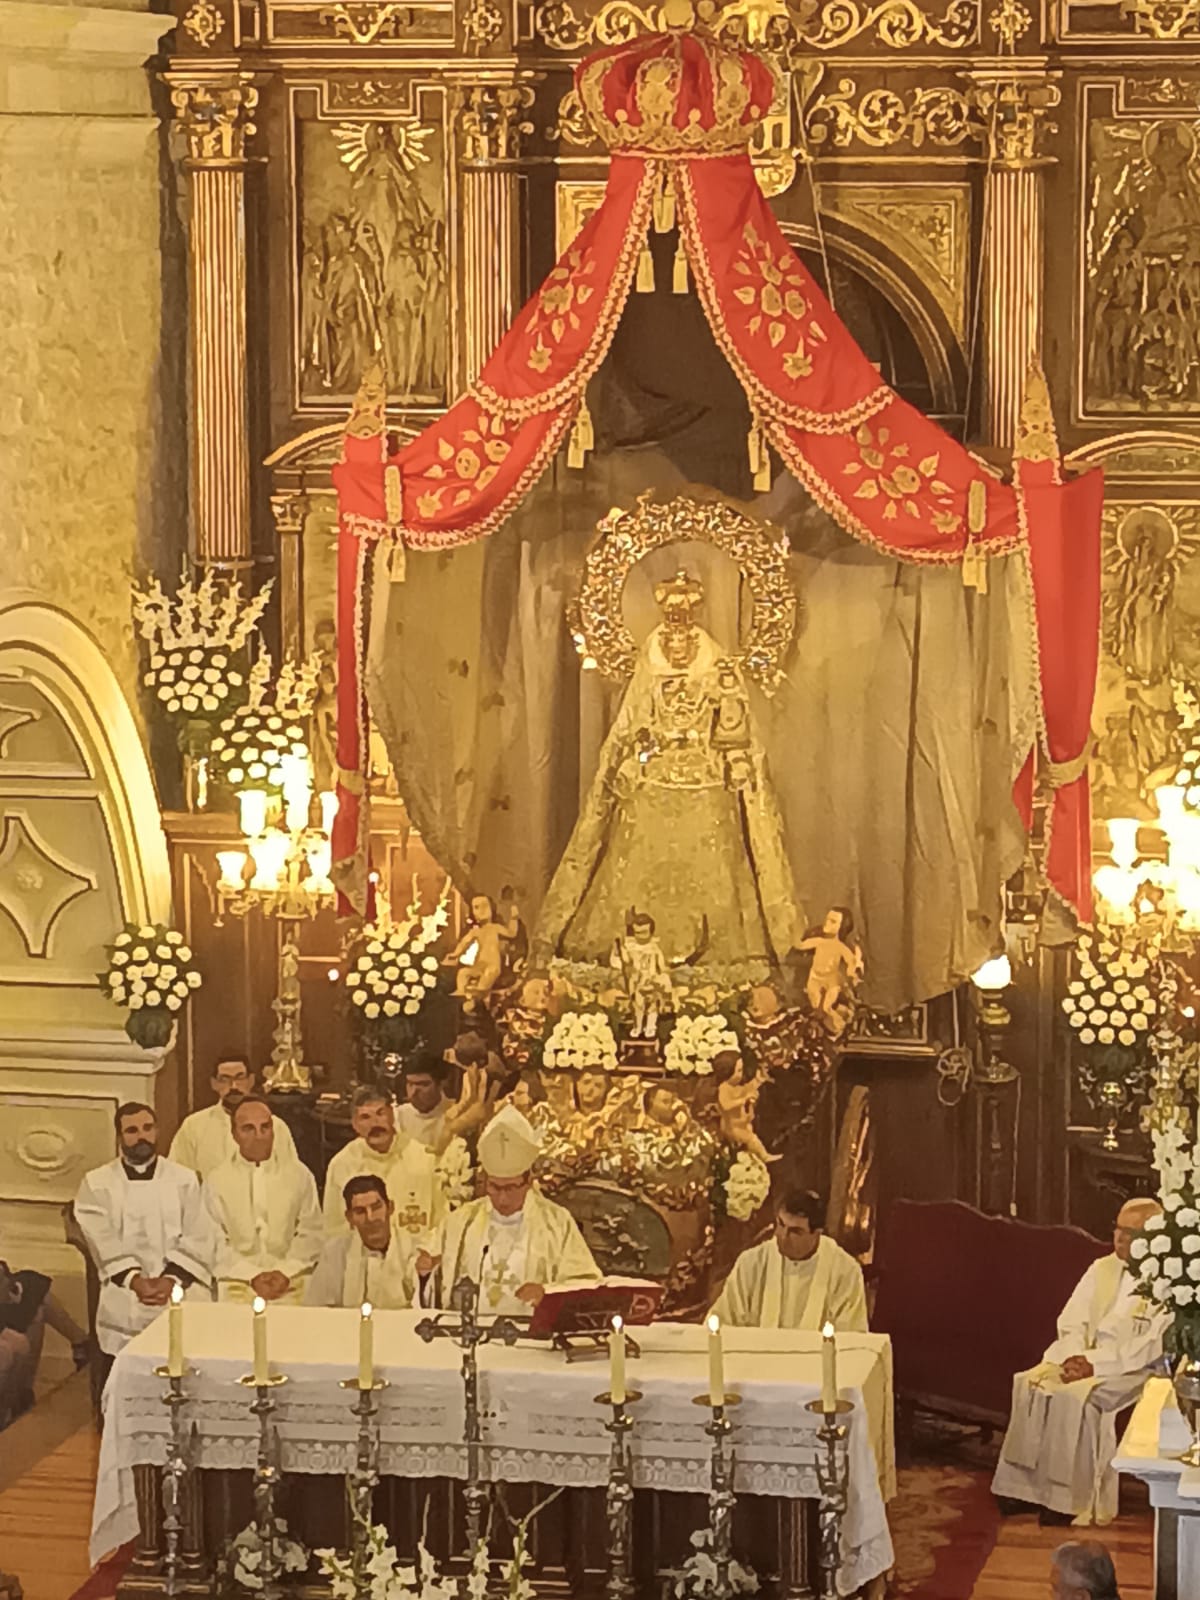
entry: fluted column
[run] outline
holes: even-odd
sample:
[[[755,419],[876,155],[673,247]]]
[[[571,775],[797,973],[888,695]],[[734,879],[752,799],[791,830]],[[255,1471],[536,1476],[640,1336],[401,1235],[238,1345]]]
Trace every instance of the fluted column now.
[[[988,443],[1009,448],[1015,440],[1025,378],[1032,357],[1041,355],[1043,323],[1044,169],[1051,161],[1041,151],[1045,136],[1056,131],[1045,113],[1059,103],[1060,90],[1043,69],[1007,67],[972,71],[973,95],[985,132],[988,162],[985,180],[981,242],[983,269],[982,331],[985,375],[984,426]]]
[[[463,86],[456,111],[460,167],[463,266],[462,299],[463,314],[459,380],[459,392],[469,386],[509,326],[522,297],[520,143],[533,128],[525,116],[534,99],[529,84],[507,82]]]
[[[251,562],[251,547],[247,377],[247,321],[244,192],[247,139],[255,132],[252,116],[259,96],[248,74],[232,71],[219,76],[169,73],[172,101],[187,146],[183,166],[189,175],[189,289],[190,425],[193,555],[198,564],[236,569]]]

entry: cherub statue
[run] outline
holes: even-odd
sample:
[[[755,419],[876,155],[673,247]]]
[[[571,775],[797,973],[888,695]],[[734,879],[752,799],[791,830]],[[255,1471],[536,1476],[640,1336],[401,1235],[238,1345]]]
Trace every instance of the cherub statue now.
[[[655,934],[655,922],[651,916],[631,910],[627,918],[625,935],[615,940],[609,965],[620,972],[631,1003],[633,1019],[631,1038],[652,1039],[656,1036],[660,1011],[673,1009],[674,998],[669,965]]]
[[[691,1119],[686,1105],[674,1092],[662,1084],[653,1084],[644,1090],[642,1101],[642,1125],[663,1138],[675,1138],[685,1132]]]
[[[853,990],[862,973],[864,964],[861,949],[855,937],[852,913],[845,906],[836,906],[829,909],[821,926],[811,928],[795,947],[799,952],[812,952],[812,960],[806,983],[806,994],[809,1002],[833,1037],[840,1037],[851,1019]]]
[[[521,924],[516,903],[510,903],[507,919],[501,922],[490,896],[476,893],[469,902],[470,924],[456,945],[446,956],[444,965],[459,965],[454,993],[466,1002],[468,1011],[489,995],[502,974],[505,962],[505,945],[520,936]],[[463,959],[474,945],[474,956],[469,964]]]
[[[765,1163],[777,1162],[782,1156],[768,1152],[755,1130],[753,1121],[760,1090],[767,1081],[767,1074],[759,1069],[747,1080],[745,1061],[738,1051],[721,1051],[713,1060],[714,1073],[717,1077],[717,1094],[722,1135],[732,1144],[742,1147]]]

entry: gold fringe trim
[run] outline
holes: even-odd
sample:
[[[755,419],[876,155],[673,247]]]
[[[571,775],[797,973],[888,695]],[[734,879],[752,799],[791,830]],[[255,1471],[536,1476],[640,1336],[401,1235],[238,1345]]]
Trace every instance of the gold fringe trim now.
[[[653,258],[647,242],[643,244],[638,257],[636,276],[636,293],[653,293],[655,289],[655,275]]]
[[[577,470],[584,466],[587,454],[594,449],[594,426],[587,403],[584,395],[569,436],[567,462],[568,467]]]

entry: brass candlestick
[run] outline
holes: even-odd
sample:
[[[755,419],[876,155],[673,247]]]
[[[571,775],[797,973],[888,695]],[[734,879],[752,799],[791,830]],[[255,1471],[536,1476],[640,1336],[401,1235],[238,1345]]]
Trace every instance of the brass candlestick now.
[[[371,1576],[367,1570],[367,1554],[370,1531],[373,1521],[373,1495],[379,1480],[379,1394],[390,1385],[387,1379],[375,1378],[370,1389],[361,1387],[357,1378],[341,1380],[340,1387],[357,1393],[357,1401],[352,1410],[359,1422],[354,1466],[347,1476],[347,1495],[351,1516],[351,1558],[355,1579],[356,1594],[363,1600],[371,1594]]]
[[[178,1593],[181,1558],[181,1537],[184,1525],[183,1511],[184,1484],[191,1470],[191,1458],[194,1453],[195,1433],[194,1422],[190,1439],[185,1436],[182,1412],[189,1399],[183,1391],[183,1379],[193,1374],[194,1368],[185,1368],[183,1373],[174,1376],[166,1365],[154,1369],[156,1376],[166,1381],[167,1387],[162,1397],[163,1404],[169,1408],[170,1434],[162,1479],[163,1527],[166,1547],[165,1556],[166,1594],[173,1597]]]
[[[277,1546],[275,1499],[281,1475],[278,1430],[272,1428],[270,1420],[277,1406],[272,1393],[288,1381],[287,1375],[274,1373],[261,1382],[252,1373],[237,1380],[242,1387],[255,1389],[255,1397],[249,1409],[258,1420],[259,1436],[254,1475],[255,1524],[262,1550],[262,1563],[259,1571],[262,1578],[261,1600],[279,1600],[281,1564]]]
[[[821,1574],[820,1600],[837,1600],[841,1555],[841,1531],[848,1504],[848,1424],[838,1420],[854,1410],[851,1402],[840,1399],[828,1410],[820,1399],[807,1403],[806,1409],[823,1420],[817,1435],[822,1447],[817,1456],[817,1476],[820,1495],[819,1518],[819,1562]]]
[[[630,1390],[621,1401],[614,1400],[610,1391],[595,1397],[595,1404],[610,1406],[612,1415],[604,1424],[612,1439],[609,1476],[606,1492],[606,1515],[609,1549],[609,1571],[606,1586],[607,1600],[633,1600],[635,1592],[633,1573],[632,1528],[633,1490],[629,1433],[635,1425],[626,1408],[642,1399],[641,1392]]]
[[[742,1402],[739,1394],[725,1393],[722,1403],[714,1403],[709,1395],[695,1396],[692,1403],[710,1408],[711,1418],[705,1429],[712,1441],[711,1451],[709,1503],[709,1521],[713,1558],[716,1569],[715,1594],[718,1600],[728,1600],[731,1594],[730,1571],[732,1560],[732,1521],[736,1498],[734,1491],[735,1455],[726,1445],[733,1426],[728,1411]]]

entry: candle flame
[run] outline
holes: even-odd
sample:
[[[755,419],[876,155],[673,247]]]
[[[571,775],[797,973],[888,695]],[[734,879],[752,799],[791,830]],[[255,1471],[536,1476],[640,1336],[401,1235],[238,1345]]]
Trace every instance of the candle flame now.
[[[623,1331],[623,1318],[618,1314],[613,1314],[611,1321],[611,1326],[614,1333],[619,1334]]]
[[[363,1301],[361,1308],[361,1314],[362,1318],[366,1319],[371,1317],[373,1313],[373,1305],[368,1301]]]
[[[253,1303],[253,1309],[255,1316],[265,1314],[266,1306],[265,1300],[260,1296],[255,1296]]]
[[[835,1329],[833,1323],[828,1321],[823,1325],[822,1334],[825,1339],[832,1339],[835,1334]]]
[[[170,1297],[172,1304],[177,1305],[182,1303],[184,1296],[184,1291],[182,1286],[178,1281],[173,1286]]]
[[[720,1330],[720,1318],[714,1313],[709,1315],[707,1322],[707,1327],[710,1334],[717,1334]]]

